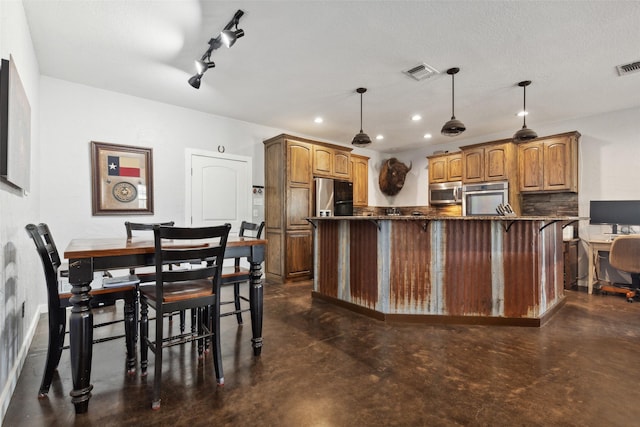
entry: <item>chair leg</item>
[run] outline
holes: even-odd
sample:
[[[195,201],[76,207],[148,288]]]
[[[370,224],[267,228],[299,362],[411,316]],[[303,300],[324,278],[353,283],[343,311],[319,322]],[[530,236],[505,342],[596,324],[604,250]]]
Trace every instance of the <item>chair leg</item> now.
[[[192,308],[191,311],[191,332],[194,333],[196,332],[197,326],[196,328],[197,321],[197,317],[198,309],[196,308]]]
[[[144,299],[141,299],[140,308],[141,306],[140,313],[141,317],[140,330],[140,360],[141,376],[147,376],[148,356],[148,305]]]
[[[181,310],[179,313],[180,321],[180,333],[183,334],[185,330],[186,318],[186,312],[185,310]]]
[[[219,295],[217,295],[217,299],[214,305],[210,307],[209,311],[210,315],[208,319],[210,327],[214,334],[212,338],[214,349],[214,364],[217,384],[220,386],[224,386],[224,381],[221,350],[220,329],[220,306]]]
[[[234,283],[234,302],[236,313],[237,322],[239,325],[243,324],[241,308],[240,293],[240,283]]]
[[[124,316],[125,336],[127,356],[127,373],[130,375],[134,375],[136,371],[136,353],[135,349],[136,343],[136,331],[137,329],[135,311],[135,302],[133,296],[129,299],[126,299],[124,305]]]
[[[197,329],[198,335],[203,335],[204,331],[204,323],[207,316],[207,310],[205,307],[197,308]],[[198,359],[204,359],[204,353],[206,345],[206,338],[201,338],[197,340]]]
[[[154,349],[154,379],[153,392],[152,409],[156,410],[160,409],[161,401],[161,386],[162,374],[163,352],[163,340],[162,342],[163,334],[163,316],[162,309],[157,306],[161,310],[156,310],[156,325]]]
[[[50,388],[54,373],[59,363],[61,357],[66,329],[66,311],[63,307],[58,310],[52,310],[49,314],[49,334],[47,355],[44,372],[39,391],[38,396],[40,398],[46,397]]]

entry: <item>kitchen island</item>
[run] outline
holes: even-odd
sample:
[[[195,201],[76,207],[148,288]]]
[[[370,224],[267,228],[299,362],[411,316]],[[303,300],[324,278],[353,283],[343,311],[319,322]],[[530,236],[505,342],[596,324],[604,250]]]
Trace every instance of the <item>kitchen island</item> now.
[[[564,303],[563,289],[564,277],[563,263],[562,228],[578,219],[571,217],[511,217],[373,216],[352,216],[348,217],[314,217],[308,219],[314,226],[314,285],[313,296],[382,320],[434,323],[453,323],[540,326]]]

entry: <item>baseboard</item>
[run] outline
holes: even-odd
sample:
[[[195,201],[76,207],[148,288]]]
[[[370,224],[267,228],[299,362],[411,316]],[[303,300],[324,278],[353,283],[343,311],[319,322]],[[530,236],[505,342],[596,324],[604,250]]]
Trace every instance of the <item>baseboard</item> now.
[[[0,395],[0,420],[3,421],[21,372],[25,362],[32,341],[35,335],[35,333],[41,314],[47,312],[47,304],[40,304],[35,314],[32,319],[21,346],[15,361],[8,373],[7,380],[3,387],[2,392]],[[37,395],[37,391],[34,391],[34,399]]]

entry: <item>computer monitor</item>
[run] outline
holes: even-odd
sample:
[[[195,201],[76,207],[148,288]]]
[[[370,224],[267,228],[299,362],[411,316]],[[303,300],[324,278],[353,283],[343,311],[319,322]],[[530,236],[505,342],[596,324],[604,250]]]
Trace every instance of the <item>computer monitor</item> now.
[[[622,225],[629,226],[640,225],[640,200],[611,200],[607,201],[597,200],[590,201],[590,224],[605,224],[612,225],[612,233],[617,235],[617,226]]]

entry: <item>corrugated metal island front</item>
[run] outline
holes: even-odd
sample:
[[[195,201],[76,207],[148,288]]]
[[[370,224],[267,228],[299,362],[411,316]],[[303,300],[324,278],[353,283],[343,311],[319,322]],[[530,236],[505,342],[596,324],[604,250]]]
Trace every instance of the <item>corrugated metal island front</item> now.
[[[309,219],[314,225],[314,296],[383,320],[408,321],[431,323],[455,323],[539,326],[563,304],[563,264],[562,227],[578,219],[566,217],[394,217],[390,216],[370,217],[355,216],[351,217],[316,217]]]

